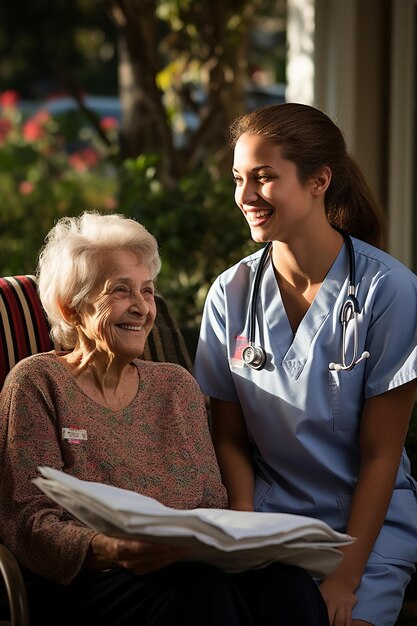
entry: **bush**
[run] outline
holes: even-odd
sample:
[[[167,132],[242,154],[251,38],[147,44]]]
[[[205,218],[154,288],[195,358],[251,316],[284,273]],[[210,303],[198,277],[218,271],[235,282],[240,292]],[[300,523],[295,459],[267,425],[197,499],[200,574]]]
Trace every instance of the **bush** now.
[[[45,110],[40,110],[31,116],[25,116],[18,106],[18,96],[12,92],[5,92],[0,97],[0,275],[31,273],[35,269],[37,253],[47,232],[58,218],[64,215],[76,215],[85,210],[110,210],[116,207],[117,180],[114,164],[114,155],[108,150],[102,149],[98,144],[82,145],[76,150],[70,153],[60,125],[64,121],[53,117]]]

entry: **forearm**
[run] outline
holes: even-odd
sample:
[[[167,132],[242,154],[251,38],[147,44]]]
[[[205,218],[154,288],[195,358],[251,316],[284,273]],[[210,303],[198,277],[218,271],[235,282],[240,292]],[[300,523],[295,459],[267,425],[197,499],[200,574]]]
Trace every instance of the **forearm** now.
[[[395,465],[389,463],[384,459],[376,459],[363,465],[360,473],[352,500],[348,524],[346,533],[357,539],[354,544],[341,548],[345,555],[338,568],[331,574],[329,578],[344,580],[354,592],[359,585],[371,551],[381,529],[384,521],[391,497],[397,469]]]
[[[82,568],[91,539],[95,532],[91,529],[74,520],[60,520],[59,508],[54,514],[54,507],[51,506],[27,516],[23,511],[19,514],[13,511],[12,523],[3,526],[4,516],[0,515],[0,524],[2,528],[2,538],[11,549],[20,563],[36,574],[45,578],[61,584],[68,584],[74,579]]]
[[[253,510],[253,502],[255,478],[252,463],[248,454],[248,450],[238,446],[230,442],[217,443],[216,452],[221,472],[223,482],[226,488],[228,495],[230,509],[249,511]]]
[[[223,482],[228,493],[229,503],[229,509],[252,511],[255,481],[251,450],[245,422],[241,408],[239,404],[217,400],[212,398],[211,402],[213,429],[213,440]]]

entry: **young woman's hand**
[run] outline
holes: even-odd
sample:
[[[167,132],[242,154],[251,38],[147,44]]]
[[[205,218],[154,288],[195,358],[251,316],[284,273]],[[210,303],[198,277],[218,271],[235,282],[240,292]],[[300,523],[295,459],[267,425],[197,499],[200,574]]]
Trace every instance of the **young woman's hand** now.
[[[330,577],[321,583],[320,590],[326,604],[328,612],[330,626],[351,626],[352,620],[352,611],[357,601],[351,587],[342,581],[333,580]]]
[[[100,533],[93,537],[90,544],[85,561],[84,566],[89,569],[104,570],[114,566],[125,568],[139,575],[150,573],[184,558],[185,554],[185,550],[169,546],[161,543],[136,540],[135,539],[110,537]]]

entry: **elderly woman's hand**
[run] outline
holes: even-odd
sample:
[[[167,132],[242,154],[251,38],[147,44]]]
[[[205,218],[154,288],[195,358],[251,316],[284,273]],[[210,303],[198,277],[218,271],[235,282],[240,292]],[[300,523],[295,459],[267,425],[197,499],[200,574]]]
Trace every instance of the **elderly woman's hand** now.
[[[84,563],[85,567],[92,569],[105,570],[115,565],[119,567],[125,568],[139,575],[141,575],[155,571],[184,558],[186,552],[182,549],[176,548],[160,543],[143,541],[125,538],[116,538],[107,536],[103,534],[98,534],[93,537]]]

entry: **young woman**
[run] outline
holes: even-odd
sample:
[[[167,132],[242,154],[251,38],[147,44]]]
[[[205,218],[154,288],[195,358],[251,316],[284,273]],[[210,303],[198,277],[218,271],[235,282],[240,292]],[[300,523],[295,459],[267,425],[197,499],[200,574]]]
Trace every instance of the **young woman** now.
[[[231,128],[234,159],[235,200],[248,223],[253,240],[266,244],[263,257],[258,251],[218,276],[207,297],[194,370],[203,392],[211,397],[214,443],[232,509],[287,512],[320,518],[335,528],[358,538],[352,546],[346,547],[343,562],[320,585],[332,626],[393,626],[417,557],[417,490],[403,446],[416,393],[417,363],[417,276],[381,249],[384,239],[383,221],[361,173],[346,151],[346,144],[338,127],[322,112],[306,105],[289,103],[261,109],[237,119]]]

